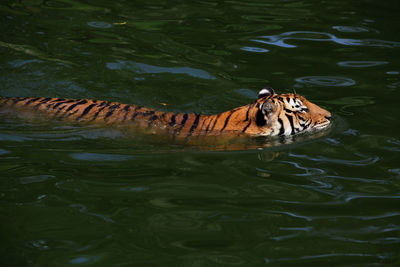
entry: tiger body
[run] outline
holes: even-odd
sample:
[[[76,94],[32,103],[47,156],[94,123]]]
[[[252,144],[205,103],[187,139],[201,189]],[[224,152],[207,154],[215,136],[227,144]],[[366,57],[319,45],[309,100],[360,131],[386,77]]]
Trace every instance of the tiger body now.
[[[57,119],[79,122],[89,122],[107,124],[132,124],[142,129],[153,131],[163,131],[174,136],[187,137],[191,136],[240,135],[262,136],[291,135],[301,132],[324,128],[329,125],[331,113],[310,102],[300,95],[290,93],[277,95],[272,88],[265,88],[260,91],[258,101],[218,114],[210,115],[167,112],[159,111],[141,106],[132,105],[113,102],[83,99],[73,100],[60,98],[0,97],[0,107],[28,111],[36,111]]]

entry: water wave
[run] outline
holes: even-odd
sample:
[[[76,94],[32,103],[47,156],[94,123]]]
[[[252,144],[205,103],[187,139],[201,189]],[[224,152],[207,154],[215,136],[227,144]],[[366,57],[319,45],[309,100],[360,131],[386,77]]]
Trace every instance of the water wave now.
[[[337,180],[342,180],[358,182],[370,184],[388,184],[388,182],[384,180],[372,179],[357,177],[353,177],[333,175],[327,175],[323,177],[325,178]]]
[[[338,31],[343,32],[349,33],[362,32],[369,32],[370,30],[368,28],[360,26],[332,26],[332,28]]]
[[[328,163],[333,163],[342,165],[353,166],[366,166],[374,164],[379,161],[380,158],[377,156],[371,156],[359,155],[359,157],[363,157],[363,159],[357,160],[349,160],[341,159],[329,158],[324,156],[320,156],[312,157],[307,155],[303,155],[299,154],[289,153],[289,156],[296,158],[302,158],[307,159],[312,161]]]
[[[242,47],[241,50],[250,52],[263,53],[269,52],[269,50],[267,49],[257,47],[253,47],[245,46],[246,47]]]
[[[0,148],[0,155],[2,155],[10,153],[10,151],[3,149]]]
[[[386,61],[340,61],[342,62],[338,62],[337,65],[343,67],[362,68],[383,65],[390,63]]]
[[[91,27],[96,28],[107,29],[112,27],[112,25],[110,23],[101,21],[93,21],[86,23]]]
[[[133,61],[117,60],[117,62],[110,62],[106,64],[106,67],[112,70],[120,70],[124,69],[132,71],[139,74],[147,73],[156,74],[161,73],[184,74],[197,78],[215,80],[216,78],[207,72],[203,70],[189,67],[164,67],[135,62]]]
[[[290,258],[285,258],[285,257],[277,259],[265,259],[265,262],[268,263],[272,262],[273,263],[290,262],[294,262],[299,263],[300,260],[312,260],[330,258],[347,257],[345,258],[352,257],[350,258],[359,257],[365,257],[381,259],[387,258],[387,256],[379,254],[363,253],[323,253],[325,254],[307,255]]]
[[[269,45],[273,45],[286,48],[294,48],[298,46],[286,43],[286,41],[291,40],[304,40],[309,41],[328,42],[332,42],[343,45],[348,46],[369,46],[374,47],[395,48],[400,47],[400,42],[380,40],[378,39],[356,39],[340,38],[330,33],[307,31],[290,31],[292,32],[287,32],[276,35],[262,36],[258,37],[261,39],[252,39],[252,41]]]
[[[38,183],[46,181],[49,179],[55,178],[57,176],[51,175],[37,175],[33,176],[23,177],[20,178],[20,182],[21,184],[25,184]]]
[[[123,161],[128,160],[134,158],[133,156],[129,155],[108,154],[106,154],[92,153],[86,152],[82,152],[78,153],[74,153],[70,154],[70,157],[77,160],[90,161]]]
[[[76,204],[71,204],[70,207],[76,209],[74,208],[78,209],[79,212],[86,215],[98,218],[104,221],[105,222],[110,223],[114,223],[115,221],[109,217],[105,215],[99,213],[89,212],[87,206],[83,205],[84,204],[74,203]]]
[[[298,82],[304,84],[309,84],[323,86],[334,86],[338,87],[349,86],[356,84],[356,82],[352,79],[344,77],[338,76],[303,76],[305,77],[300,77],[295,79],[297,83]]]

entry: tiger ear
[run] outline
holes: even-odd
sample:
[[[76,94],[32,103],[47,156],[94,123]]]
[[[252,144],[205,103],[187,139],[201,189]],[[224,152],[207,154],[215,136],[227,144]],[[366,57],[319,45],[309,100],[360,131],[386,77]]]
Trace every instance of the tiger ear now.
[[[261,89],[258,95],[258,99],[265,97],[274,95],[275,93],[273,88],[271,87],[263,87],[265,88]]]

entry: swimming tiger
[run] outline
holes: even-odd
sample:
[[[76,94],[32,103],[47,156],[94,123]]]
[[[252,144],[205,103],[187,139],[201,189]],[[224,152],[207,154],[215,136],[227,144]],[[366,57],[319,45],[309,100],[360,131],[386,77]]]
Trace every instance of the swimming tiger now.
[[[233,135],[268,136],[282,136],[293,135],[298,133],[326,128],[331,123],[331,113],[309,101],[301,95],[291,93],[281,94],[276,94],[271,87],[266,87],[259,92],[258,99],[250,104],[232,109],[219,114],[210,115],[167,112],[158,111],[145,107],[113,102],[83,99],[75,100],[61,98],[27,97],[0,97],[0,107],[12,108],[17,110],[34,111],[42,112],[54,118],[71,121],[116,124],[131,123],[142,129],[163,131],[174,136],[186,137],[193,136],[213,136],[227,134]]]

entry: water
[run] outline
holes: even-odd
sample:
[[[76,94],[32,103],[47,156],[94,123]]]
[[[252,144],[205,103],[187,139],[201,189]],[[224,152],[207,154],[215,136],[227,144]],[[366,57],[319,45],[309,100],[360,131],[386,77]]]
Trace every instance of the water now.
[[[333,113],[334,123],[329,132],[315,138],[299,138],[290,144],[277,146],[256,142],[261,149],[239,147],[234,151],[223,147],[193,146],[168,142],[162,138],[133,137],[119,129],[75,125],[20,118],[6,114],[0,115],[0,254],[3,266],[323,266],[395,266],[400,264],[400,186],[398,105],[400,81],[400,45],[397,1],[185,1],[3,1],[0,5],[0,94],[6,96],[36,96],[102,99],[182,112],[216,113],[251,102],[263,86],[270,85],[280,93],[294,90]]]

